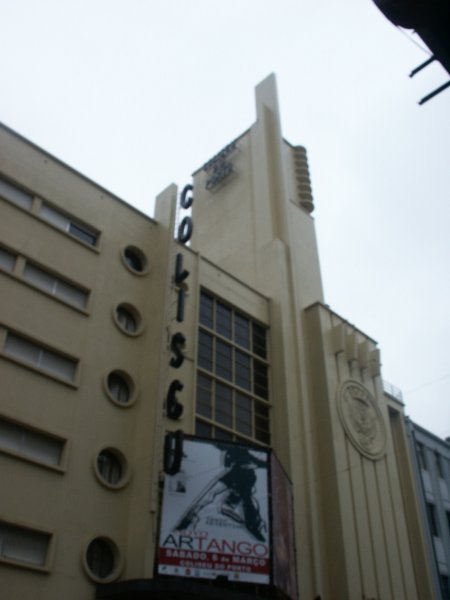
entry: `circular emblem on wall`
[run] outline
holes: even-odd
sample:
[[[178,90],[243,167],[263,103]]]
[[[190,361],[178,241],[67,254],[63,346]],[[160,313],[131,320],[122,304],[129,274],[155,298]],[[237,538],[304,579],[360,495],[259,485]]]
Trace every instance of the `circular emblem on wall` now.
[[[386,433],[384,421],[379,407],[374,397],[365,386],[355,380],[347,380],[341,385],[338,395],[338,410],[342,424],[349,439],[359,452],[371,459],[378,459],[384,454],[386,442]]]

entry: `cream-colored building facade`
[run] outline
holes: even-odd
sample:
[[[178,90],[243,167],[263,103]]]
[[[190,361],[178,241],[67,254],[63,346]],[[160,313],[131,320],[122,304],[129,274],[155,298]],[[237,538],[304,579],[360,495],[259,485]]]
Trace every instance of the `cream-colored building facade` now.
[[[272,447],[293,485],[297,587],[300,600],[409,600],[434,598],[400,405],[384,392],[377,343],[324,304],[312,213],[313,205],[305,149],[282,138],[274,76],[270,76],[256,88],[257,122],[193,174],[192,188],[183,189],[182,202],[191,212],[180,211],[180,194],[173,184],[157,197],[154,220],[146,216],[8,129],[0,128],[0,369],[3,392],[0,399],[0,580],[7,599],[155,598],[283,596],[273,587],[208,582],[157,576],[155,569],[160,521],[164,439],[169,431]]]

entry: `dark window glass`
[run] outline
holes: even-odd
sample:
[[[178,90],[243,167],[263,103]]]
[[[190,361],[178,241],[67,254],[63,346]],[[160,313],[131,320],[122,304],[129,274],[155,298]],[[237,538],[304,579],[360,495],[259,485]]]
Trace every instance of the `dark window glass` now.
[[[250,348],[250,323],[249,319],[239,314],[235,314],[235,337],[234,337],[236,344],[248,349]]]
[[[103,450],[97,457],[97,467],[100,474],[105,481],[113,485],[114,485],[120,482],[122,475],[122,466],[120,461],[116,455],[112,452],[107,450]]]
[[[450,600],[450,581],[449,576],[441,574],[440,577],[440,581],[441,589],[443,600]]]
[[[119,373],[113,372],[108,375],[107,383],[108,389],[114,399],[123,404],[128,404],[130,397],[130,388],[126,380]]]
[[[124,256],[127,264],[130,268],[138,272],[142,272],[144,269],[144,263],[142,258],[138,252],[129,247],[127,247],[124,252]]]
[[[51,535],[0,522],[0,557],[9,560],[17,561],[25,564],[43,566],[46,562]],[[12,598],[11,594],[3,593],[2,598]],[[6,586],[1,586],[4,590]]]
[[[254,393],[266,399],[268,398],[268,370],[266,365],[254,359]]]
[[[207,418],[212,418],[212,381],[210,378],[206,377],[200,373],[198,373],[197,380],[197,412],[198,414]]]
[[[69,228],[69,232],[76,237],[81,240],[93,246],[95,246],[97,242],[97,235],[85,228],[77,224],[70,222]]]
[[[213,298],[212,298],[204,293],[201,293],[200,300],[200,322],[207,327],[213,329]]]
[[[223,441],[231,441],[233,440],[233,436],[230,432],[220,429],[222,428],[216,427],[214,431],[214,439],[217,439]]]
[[[221,424],[231,428],[233,424],[232,405],[232,392],[231,388],[216,381],[215,406],[215,421]]]
[[[253,324],[253,341],[252,348],[254,353],[263,358],[267,358],[266,339],[266,333],[265,329],[254,323]]]
[[[207,438],[212,438],[213,436],[212,434],[213,430],[212,426],[198,419],[197,418],[196,423],[195,432],[197,436]]]
[[[201,292],[199,318],[201,324],[199,335],[198,366],[215,374],[208,377],[199,372],[197,391],[197,414],[200,418],[196,426],[196,434],[215,439],[230,440],[243,440],[251,438],[265,444],[270,444],[269,405],[255,398],[268,399],[268,375],[266,330],[247,317],[207,293]],[[204,423],[201,418],[214,420],[212,425]],[[222,380],[234,383],[233,387]],[[212,331],[206,334],[205,327]]]
[[[426,506],[426,507],[429,525],[432,536],[437,537],[439,537],[439,531],[437,521],[436,509],[434,505],[428,502],[427,501]]]
[[[122,306],[119,306],[116,310],[117,319],[122,328],[128,332],[132,333],[136,332],[137,328],[137,323],[135,318],[133,314],[128,310]]]
[[[221,303],[217,302],[216,309],[216,331],[220,334],[227,338],[231,339],[232,335],[232,313],[231,309]]]
[[[252,403],[251,399],[247,396],[241,394],[236,392],[236,422],[235,426],[236,430],[245,435],[251,436],[253,432],[252,429]]]
[[[97,538],[90,543],[87,550],[86,558],[89,568],[96,577],[103,579],[109,576],[114,571],[114,553],[110,545],[104,540],[100,538]]]
[[[251,390],[251,359],[249,355],[239,351],[240,350],[235,350],[235,384],[248,390]]]
[[[198,360],[199,366],[209,371],[212,371],[213,362],[212,361],[213,337],[210,335],[200,330],[199,335]]]
[[[216,341],[215,366],[215,371],[217,375],[221,377],[230,381],[232,380],[232,350],[231,346],[217,339]]]
[[[255,435],[256,439],[264,443],[270,443],[270,436],[269,413],[269,407],[264,404],[260,402],[255,402]]]
[[[435,458],[436,470],[439,478],[444,478],[443,467],[441,459],[441,456],[438,454],[440,453],[435,452],[434,454]]]

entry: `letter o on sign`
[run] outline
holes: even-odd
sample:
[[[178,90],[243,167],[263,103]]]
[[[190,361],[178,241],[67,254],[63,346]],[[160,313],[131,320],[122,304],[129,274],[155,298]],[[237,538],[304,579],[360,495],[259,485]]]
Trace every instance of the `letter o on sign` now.
[[[181,222],[178,229],[178,239],[181,243],[186,244],[190,239],[192,235],[193,229],[193,222],[190,216],[185,216]]]

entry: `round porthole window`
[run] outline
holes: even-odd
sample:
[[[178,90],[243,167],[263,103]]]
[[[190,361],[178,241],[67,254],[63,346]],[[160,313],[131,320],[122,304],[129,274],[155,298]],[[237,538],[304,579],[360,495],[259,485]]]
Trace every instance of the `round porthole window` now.
[[[122,560],[118,549],[115,543],[111,540],[105,537],[96,537],[88,545],[84,554],[83,560],[84,566],[90,578],[98,582],[105,582],[112,581],[118,577],[122,568]]]
[[[95,460],[95,472],[100,482],[107,487],[111,489],[120,489],[125,486],[129,479],[129,474],[125,457],[121,452],[114,448],[106,448],[99,452]]]
[[[142,331],[142,320],[140,315],[136,308],[129,304],[119,304],[114,311],[114,319],[118,327],[125,333],[129,335],[139,335]]]
[[[144,253],[138,248],[134,246],[127,246],[122,252],[122,259],[125,265],[132,273],[140,275],[147,273],[148,269],[148,262],[146,257]]]
[[[123,371],[119,370],[114,370],[107,375],[105,381],[105,386],[108,397],[116,404],[122,407],[126,407],[130,406],[134,403],[136,394],[135,393],[135,386],[131,377]]]

